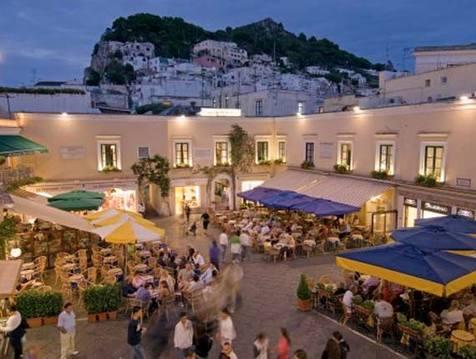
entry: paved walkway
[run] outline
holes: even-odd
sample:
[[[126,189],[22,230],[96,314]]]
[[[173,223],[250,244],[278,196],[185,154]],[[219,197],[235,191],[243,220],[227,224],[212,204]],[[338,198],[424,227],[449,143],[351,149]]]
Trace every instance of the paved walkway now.
[[[334,264],[334,256],[320,256],[307,259],[303,258],[278,264],[264,262],[262,255],[254,254],[243,265],[245,275],[242,285],[242,293],[243,300],[233,317],[238,336],[234,343],[235,351],[240,359],[252,359],[252,344],[257,333],[263,331],[268,335],[274,347],[276,343],[280,326],[289,329],[292,341],[292,349],[304,348],[312,358],[319,358],[329,337],[333,331],[340,330],[352,348],[348,358],[376,359],[380,358],[391,359],[399,357],[385,347],[378,345],[356,333],[315,312],[301,313],[295,309],[295,293],[300,274],[304,273],[317,277],[323,274],[338,276],[340,271]],[[130,353],[126,343],[127,320],[122,320],[90,324],[81,320],[78,325],[77,346],[81,353],[77,358],[130,358]],[[144,337],[147,358],[174,358],[171,337],[175,319],[171,319],[168,323],[164,319],[152,318],[148,324],[148,330]],[[166,229],[170,244],[174,247],[185,248],[189,243],[206,254],[210,240],[217,237],[217,229],[211,228],[207,236],[200,232],[197,237],[184,239],[182,230],[175,217],[156,221]],[[44,327],[28,331],[28,342],[37,344],[41,347],[43,358],[59,358],[59,335],[55,327]],[[210,358],[218,357],[215,347]]]

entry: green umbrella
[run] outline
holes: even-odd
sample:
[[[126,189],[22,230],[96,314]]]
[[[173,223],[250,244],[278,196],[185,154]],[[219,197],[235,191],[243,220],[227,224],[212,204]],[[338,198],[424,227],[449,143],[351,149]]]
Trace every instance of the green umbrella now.
[[[104,194],[99,192],[88,191],[80,190],[75,190],[77,191],[72,191],[60,194],[55,196],[48,199],[48,202],[52,202],[60,200],[72,200],[93,199],[98,199],[103,200],[104,198]]]
[[[75,211],[92,210],[96,210],[102,205],[103,199],[91,198],[84,198],[82,199],[72,199],[56,200],[49,203],[49,206],[59,209],[67,211]]]

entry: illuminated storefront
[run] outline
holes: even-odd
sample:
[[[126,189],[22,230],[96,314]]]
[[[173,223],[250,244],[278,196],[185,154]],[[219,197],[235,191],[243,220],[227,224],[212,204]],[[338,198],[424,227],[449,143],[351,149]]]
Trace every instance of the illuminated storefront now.
[[[430,202],[422,202],[422,218],[432,218],[446,216],[450,214],[451,212],[451,207]]]
[[[186,204],[192,209],[198,208],[201,206],[200,193],[200,186],[183,186],[179,187],[175,187],[175,214],[179,215],[183,213],[183,209]]]
[[[116,188],[111,188],[111,189],[104,191],[105,196],[103,205],[100,208],[105,209],[111,208],[120,209],[130,211],[137,211],[138,202],[137,201],[137,195],[136,190],[131,190]]]
[[[247,180],[241,182],[241,190],[242,192],[246,191],[251,190],[259,186],[265,182],[262,180]]]
[[[404,227],[414,227],[415,223],[415,220],[418,219],[418,215],[417,200],[409,198],[405,198],[404,201]]]

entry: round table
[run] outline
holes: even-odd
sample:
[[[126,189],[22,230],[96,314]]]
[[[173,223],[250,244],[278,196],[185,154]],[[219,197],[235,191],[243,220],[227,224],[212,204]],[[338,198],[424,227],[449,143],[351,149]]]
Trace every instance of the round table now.
[[[146,272],[148,268],[147,265],[143,264],[139,264],[135,265],[133,269],[135,270],[133,271],[140,272]]]
[[[107,256],[103,258],[103,263],[108,264],[112,264],[117,262],[117,257],[112,255],[108,256]]]
[[[29,269],[21,271],[21,277],[27,280],[27,281],[31,280],[34,273],[34,270],[32,269]]]
[[[461,347],[471,344],[475,340],[475,336],[471,333],[463,330],[453,330],[451,333],[451,341],[453,344],[453,350],[454,352],[458,352]]]

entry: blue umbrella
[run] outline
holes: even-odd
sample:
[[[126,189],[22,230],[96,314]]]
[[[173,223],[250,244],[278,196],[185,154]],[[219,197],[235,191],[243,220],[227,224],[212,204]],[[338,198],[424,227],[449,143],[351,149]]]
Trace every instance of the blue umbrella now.
[[[262,186],[254,188],[254,189],[239,193],[238,196],[250,201],[256,202],[260,202],[264,199],[271,197],[279,193],[281,193],[284,191],[269,188],[261,187]]]
[[[336,263],[341,267],[351,271],[355,271],[367,274],[405,286],[441,296],[448,296],[472,285],[476,280],[476,258],[442,251],[418,248],[411,245],[400,243],[393,244],[364,249],[336,255]]]
[[[392,237],[398,242],[412,245],[421,248],[444,250],[476,250],[476,239],[466,234],[448,231],[445,227],[432,225],[427,225],[422,227],[416,227],[396,230],[392,232]]]
[[[456,215],[448,215],[450,216],[439,217],[424,219],[416,219],[415,224],[419,226],[437,225],[446,228],[449,232],[472,233],[476,233],[476,221],[464,216]]]
[[[289,191],[284,191],[273,196],[262,200],[261,202],[264,206],[272,208],[281,209],[289,209],[295,205],[304,203],[309,202],[313,200],[312,198],[295,192]]]
[[[359,211],[359,207],[349,205],[322,199],[317,198],[310,201],[297,204],[292,206],[291,209],[299,210],[308,213],[312,213],[318,216],[324,217],[327,216],[335,216],[342,215]]]

